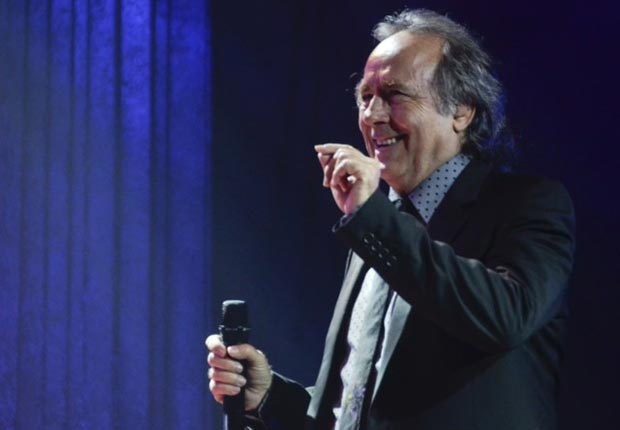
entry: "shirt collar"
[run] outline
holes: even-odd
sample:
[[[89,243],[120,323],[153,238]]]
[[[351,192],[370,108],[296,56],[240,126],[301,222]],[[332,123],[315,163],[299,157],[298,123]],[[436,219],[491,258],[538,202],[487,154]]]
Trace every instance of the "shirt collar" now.
[[[425,222],[429,222],[433,214],[456,179],[472,159],[464,154],[458,154],[437,169],[411,192],[408,197]],[[389,193],[390,200],[398,200],[400,197],[396,191],[390,188]]]

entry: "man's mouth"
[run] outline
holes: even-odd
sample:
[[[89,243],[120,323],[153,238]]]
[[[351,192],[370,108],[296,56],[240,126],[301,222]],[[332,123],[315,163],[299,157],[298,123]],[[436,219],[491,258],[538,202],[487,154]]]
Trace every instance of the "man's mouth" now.
[[[403,140],[405,136],[403,135],[397,135],[399,136],[395,136],[387,138],[374,139],[375,147],[378,148],[383,148],[388,147],[398,142]]]

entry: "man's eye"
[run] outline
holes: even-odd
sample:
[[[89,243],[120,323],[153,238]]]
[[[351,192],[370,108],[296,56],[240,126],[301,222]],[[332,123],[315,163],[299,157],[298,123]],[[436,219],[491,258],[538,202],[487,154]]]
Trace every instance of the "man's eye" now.
[[[358,99],[358,103],[361,105],[368,105],[374,96],[371,94],[360,94]]]
[[[397,90],[392,90],[387,94],[387,98],[391,99],[393,98],[404,97],[408,96],[405,93]]]

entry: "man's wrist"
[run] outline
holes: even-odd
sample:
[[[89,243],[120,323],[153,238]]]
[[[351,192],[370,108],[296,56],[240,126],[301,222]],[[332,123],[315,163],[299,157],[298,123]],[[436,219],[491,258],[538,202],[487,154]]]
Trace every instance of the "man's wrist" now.
[[[273,384],[274,377],[273,376],[273,371],[271,371],[270,376],[271,374],[270,382],[268,387],[264,395],[255,409],[255,412],[258,417],[262,419],[262,413],[269,398]]]

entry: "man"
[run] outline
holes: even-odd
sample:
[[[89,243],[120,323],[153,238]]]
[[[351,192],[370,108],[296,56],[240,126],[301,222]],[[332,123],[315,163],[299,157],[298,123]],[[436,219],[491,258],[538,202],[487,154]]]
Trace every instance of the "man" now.
[[[368,155],[344,144],[326,144],[315,147],[324,173],[324,181],[344,215],[333,230],[351,249],[346,275],[327,337],[322,365],[312,395],[296,383],[271,372],[265,356],[248,344],[225,349],[217,335],[207,338],[210,388],[217,401],[246,387],[246,409],[269,428],[364,429],[550,429],[555,427],[555,406],[565,318],[566,285],[572,266],[574,239],[574,216],[570,199],[561,185],[542,179],[497,173],[503,142],[499,84],[490,73],[488,58],[463,27],[433,12],[418,10],[387,17],[373,32],[379,43],[369,56],[357,91],[360,127]],[[389,185],[391,200],[378,190],[380,177]],[[241,360],[247,360],[247,381],[241,374]]]

